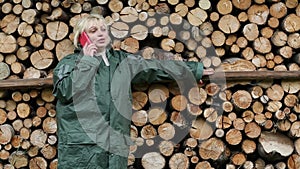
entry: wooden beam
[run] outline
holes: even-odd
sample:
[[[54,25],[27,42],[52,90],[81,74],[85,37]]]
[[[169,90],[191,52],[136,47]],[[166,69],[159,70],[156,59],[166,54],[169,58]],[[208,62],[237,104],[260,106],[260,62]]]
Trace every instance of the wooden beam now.
[[[229,81],[248,80],[253,80],[274,79],[299,79],[300,81],[300,71],[241,71],[239,72],[217,72],[213,75],[203,77],[203,80],[224,80]],[[41,78],[39,79],[16,79],[0,80],[0,89],[7,89],[26,88],[40,88],[51,87],[53,86],[53,82],[52,78]]]
[[[300,71],[237,71],[233,72],[227,71],[225,72],[215,72],[215,74],[214,75],[206,76],[203,77],[203,80],[211,80],[213,79],[214,81],[219,79],[222,80],[230,81],[249,80],[260,80],[283,79],[299,79],[300,81]]]
[[[0,80],[0,89],[16,89],[21,88],[19,89],[28,88],[40,88],[51,87],[53,84],[53,79],[51,78],[39,78],[37,79],[16,79]]]

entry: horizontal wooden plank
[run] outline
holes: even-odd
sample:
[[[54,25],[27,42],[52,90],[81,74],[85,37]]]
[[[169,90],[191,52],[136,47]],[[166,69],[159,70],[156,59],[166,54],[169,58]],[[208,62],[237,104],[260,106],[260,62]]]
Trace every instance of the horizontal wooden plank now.
[[[213,75],[208,76],[204,76],[203,79],[204,81],[211,80],[215,81],[218,80],[234,81],[241,80],[253,80],[274,79],[300,79],[300,71],[254,71],[256,72],[250,71],[242,71],[240,72],[217,72]],[[16,79],[0,80],[0,89],[7,89],[26,88],[39,88],[52,87],[53,83],[53,82],[52,78],[41,78],[39,79]]]

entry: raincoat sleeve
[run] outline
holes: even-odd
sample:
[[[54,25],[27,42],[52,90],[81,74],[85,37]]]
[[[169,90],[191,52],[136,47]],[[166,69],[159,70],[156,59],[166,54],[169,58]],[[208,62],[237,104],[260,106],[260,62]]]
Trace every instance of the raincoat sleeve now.
[[[144,67],[139,69],[143,71],[141,71],[137,72],[132,82],[133,83],[149,83],[158,82],[171,81],[177,78],[181,78],[192,75],[195,80],[198,81],[202,78],[203,72],[203,64],[200,62],[188,62],[172,60],[141,60],[140,66]]]
[[[90,85],[93,81],[93,79],[100,63],[100,61],[96,58],[89,56],[83,56],[79,58],[81,59],[77,59],[79,55],[74,54],[66,57],[58,63],[58,64],[54,70],[53,81],[54,86],[53,91],[54,96],[58,98],[63,103],[71,101],[73,96],[77,93],[80,92],[84,92],[88,87],[89,89]]]

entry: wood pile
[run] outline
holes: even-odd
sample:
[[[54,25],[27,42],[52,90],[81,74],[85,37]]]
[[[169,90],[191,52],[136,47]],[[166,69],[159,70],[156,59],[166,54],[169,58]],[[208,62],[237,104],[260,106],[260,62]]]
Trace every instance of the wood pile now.
[[[140,55],[147,59],[177,60],[202,62],[206,68],[210,67],[220,71],[249,71],[274,71],[271,79],[256,80],[241,76],[232,81],[224,77],[210,78],[203,84],[185,93],[181,93],[175,84],[149,84],[149,86],[133,86],[133,110],[131,135],[135,145],[131,146],[128,166],[132,168],[224,168],[228,169],[243,168],[247,169],[256,168],[300,169],[300,101],[300,83],[298,78],[286,79],[282,76],[278,79],[274,78],[281,72],[300,71],[300,3],[296,0],[271,0],[222,0],[218,1],[200,0],[131,0],[127,1],[115,0],[97,0],[93,1],[81,0],[48,0],[42,1],[20,0],[0,1],[0,79],[3,85],[7,80],[12,86],[22,86],[22,88],[8,90],[6,85],[0,92],[0,168],[57,168],[57,150],[55,98],[51,95],[51,86],[34,89],[27,85],[31,78],[51,78],[53,69],[64,56],[74,52],[73,39],[73,27],[77,20],[87,13],[102,13],[110,27],[113,48]],[[20,85],[10,83],[15,79],[23,80]]]

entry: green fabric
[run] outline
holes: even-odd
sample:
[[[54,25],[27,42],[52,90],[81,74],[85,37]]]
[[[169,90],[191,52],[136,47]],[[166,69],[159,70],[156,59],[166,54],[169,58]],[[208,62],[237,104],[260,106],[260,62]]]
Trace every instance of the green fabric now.
[[[177,82],[184,81],[189,72],[195,77],[197,81],[201,78],[203,70],[203,63],[193,62],[167,61],[155,60],[145,60],[140,57],[131,55],[120,51],[108,50],[107,55],[110,65],[108,68],[101,59],[88,56],[83,56],[79,53],[74,54],[64,57],[58,64],[54,70],[54,86],[53,93],[57,100],[58,144],[58,168],[61,169],[118,169],[127,168],[127,158],[129,147],[131,141],[129,137],[131,121],[131,96],[130,83],[151,83],[161,81],[171,80],[175,77],[180,77]]]

